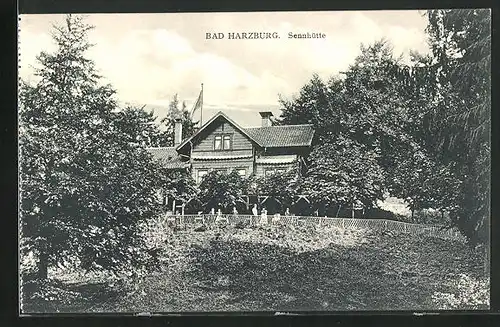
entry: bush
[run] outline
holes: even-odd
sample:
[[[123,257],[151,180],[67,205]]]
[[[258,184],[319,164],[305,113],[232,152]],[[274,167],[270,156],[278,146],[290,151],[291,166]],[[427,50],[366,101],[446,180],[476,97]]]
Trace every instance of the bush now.
[[[490,286],[489,279],[485,278],[481,279],[476,279],[462,273],[456,283],[457,293],[451,293],[435,292],[432,297],[433,302],[441,309],[445,309],[449,310],[456,309],[460,309],[464,310],[469,309],[489,309],[490,301]]]
[[[449,214],[445,213],[446,214],[442,214],[440,211],[432,209],[422,209],[424,210],[419,210],[414,213],[414,222],[418,223],[438,225],[448,225],[450,222]]]

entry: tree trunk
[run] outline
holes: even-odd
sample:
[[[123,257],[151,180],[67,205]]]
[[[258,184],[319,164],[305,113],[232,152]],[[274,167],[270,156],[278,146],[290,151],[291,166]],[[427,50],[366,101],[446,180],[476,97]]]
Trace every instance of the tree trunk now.
[[[37,278],[41,280],[44,280],[48,278],[48,258],[47,254],[43,251],[41,251],[37,265]]]
[[[338,208],[338,209],[335,216],[337,218],[341,208],[341,206],[339,203]]]

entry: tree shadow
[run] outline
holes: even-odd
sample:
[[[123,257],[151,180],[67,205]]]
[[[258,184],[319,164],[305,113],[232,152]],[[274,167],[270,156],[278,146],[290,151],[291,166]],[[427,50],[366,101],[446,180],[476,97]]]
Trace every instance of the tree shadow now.
[[[208,247],[193,247],[191,254],[195,260],[188,274],[193,280],[201,280],[213,290],[228,291],[233,295],[227,304],[239,303],[240,310],[279,311],[364,310],[410,310],[427,309],[433,306],[430,302],[432,291],[430,286],[420,283],[412,276],[404,276],[388,273],[384,268],[385,263],[392,258],[374,249],[363,246],[352,248],[337,246],[332,246],[314,251],[298,253],[291,249],[276,245],[246,242],[234,240],[225,241],[213,240]]]

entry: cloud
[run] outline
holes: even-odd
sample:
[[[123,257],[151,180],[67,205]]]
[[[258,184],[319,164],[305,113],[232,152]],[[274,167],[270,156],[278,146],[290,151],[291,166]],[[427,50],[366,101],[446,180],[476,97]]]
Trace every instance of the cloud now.
[[[88,39],[97,46],[88,51],[88,57],[94,60],[102,76],[116,88],[119,101],[166,107],[175,93],[182,100],[186,100],[188,107],[192,106],[200,91],[200,83],[204,83],[204,102],[207,108],[224,108],[229,111],[242,110],[257,111],[262,108],[278,106],[278,93],[288,97],[295,93],[317,72],[324,79],[344,70],[353,62],[361,43],[370,43],[384,37],[393,43],[396,54],[407,52],[411,49],[425,50],[425,35],[421,18],[417,12],[405,12],[391,13],[392,20],[384,20],[384,12],[312,12],[308,13],[290,12],[260,13],[222,13],[123,15],[89,15],[88,19],[95,27]],[[28,78],[32,72],[28,65],[34,62],[35,55],[41,50],[54,50],[49,33],[49,20],[60,20],[63,16],[28,15],[20,33],[21,64],[20,75]],[[275,40],[205,40],[205,32],[220,32],[277,31],[282,38]],[[294,40],[287,38],[288,32],[321,32],[326,34],[326,39]]]
[[[18,36],[18,51],[19,77],[28,80],[36,80],[33,75],[33,69],[39,66],[36,60],[36,58],[42,50],[50,52],[54,51],[56,47],[52,40],[51,36],[46,32],[34,32],[28,29],[24,29],[20,28]]]

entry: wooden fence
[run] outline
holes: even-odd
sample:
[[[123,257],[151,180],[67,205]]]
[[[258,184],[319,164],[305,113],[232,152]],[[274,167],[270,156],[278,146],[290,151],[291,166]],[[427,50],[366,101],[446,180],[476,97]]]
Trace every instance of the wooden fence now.
[[[265,223],[273,225],[288,225],[299,226],[304,225],[327,226],[333,226],[346,229],[366,229],[382,231],[394,231],[415,234],[422,234],[456,240],[465,241],[464,236],[459,233],[456,229],[450,229],[443,226],[408,223],[384,219],[368,219],[346,218],[317,217],[311,216],[290,216],[268,215]],[[200,215],[192,215],[164,216],[153,224],[158,227],[172,225],[180,226],[213,225],[217,223],[224,223],[233,225],[239,223],[246,223],[254,226],[263,222],[262,216],[225,214],[220,215],[202,214]]]

